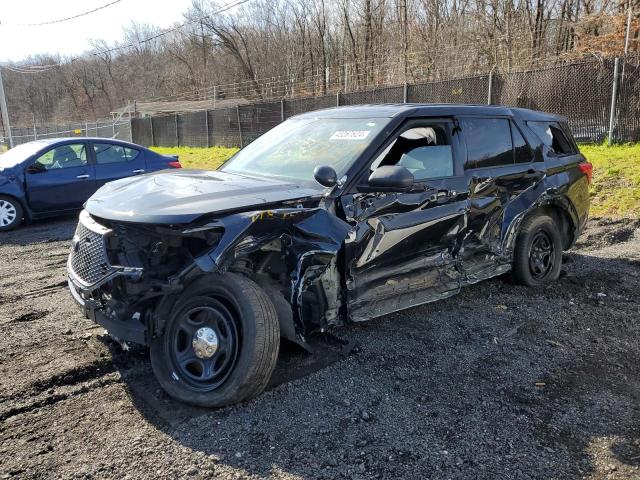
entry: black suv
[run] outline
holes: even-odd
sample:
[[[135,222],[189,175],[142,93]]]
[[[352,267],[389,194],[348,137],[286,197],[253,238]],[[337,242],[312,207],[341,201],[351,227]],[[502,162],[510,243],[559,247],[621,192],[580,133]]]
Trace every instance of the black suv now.
[[[558,279],[563,252],[578,238],[588,216],[591,165],[582,157],[563,117],[528,110],[486,106],[400,104],[347,107],[311,112],[287,120],[243,149],[216,171],[168,171],[115,181],[101,188],[84,206],[68,260],[69,290],[88,316],[121,340],[150,346],[152,366],[161,385],[173,397],[199,406],[221,406],[251,398],[263,390],[275,366],[281,336],[304,347],[310,335],[350,322],[357,322],[454,295],[464,286],[511,271],[516,282],[534,287]]]

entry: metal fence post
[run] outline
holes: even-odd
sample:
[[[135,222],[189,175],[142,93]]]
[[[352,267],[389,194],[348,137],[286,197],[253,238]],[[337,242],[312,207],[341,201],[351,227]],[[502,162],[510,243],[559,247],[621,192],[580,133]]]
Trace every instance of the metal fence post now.
[[[178,114],[176,113],[174,114],[175,124],[175,133],[176,143],[178,147],[180,146],[180,142],[178,124]]]
[[[88,121],[89,120],[85,119],[85,136],[89,137],[88,128]]]
[[[34,141],[35,140],[37,140],[37,129],[36,124],[34,119],[33,126]]]
[[[209,131],[209,117],[208,112],[206,109],[204,112],[205,116],[205,120],[206,138],[206,147],[208,148],[212,145],[210,144]]]
[[[149,116],[150,127],[151,145],[149,146],[155,146],[155,141],[153,123],[153,117]]]
[[[336,94],[336,106],[339,107],[340,105],[340,94],[339,90]]]
[[[618,84],[618,79],[619,59],[620,58],[616,57],[614,63],[613,83],[612,88],[612,97],[611,101],[610,114],[608,136],[608,143],[610,146],[613,142],[613,136],[615,125],[615,118],[617,98]]]
[[[493,72],[492,70],[489,74],[488,93],[487,100],[487,104],[490,105],[492,104],[492,97],[493,77]]]
[[[284,99],[281,99],[280,103],[281,117],[281,118],[282,123],[285,119],[285,112]]]
[[[2,78],[2,72],[0,68],[0,111],[2,118],[5,135],[8,139],[10,148],[14,147],[13,137],[10,123],[5,93],[4,90]]]
[[[236,110],[238,126],[239,133],[240,139],[240,148],[243,148],[244,146],[242,128],[240,118],[240,112],[239,105],[236,105]]]
[[[408,103],[408,84],[405,82],[403,85],[403,103]]]

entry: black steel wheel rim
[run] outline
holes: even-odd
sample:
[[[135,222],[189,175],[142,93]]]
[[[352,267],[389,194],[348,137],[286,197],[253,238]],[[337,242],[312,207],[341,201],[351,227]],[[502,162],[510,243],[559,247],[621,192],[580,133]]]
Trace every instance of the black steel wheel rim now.
[[[540,230],[535,234],[531,244],[529,255],[529,266],[531,274],[535,279],[542,279],[554,268],[554,245],[551,237],[546,231]]]
[[[182,380],[195,391],[211,391],[217,389],[225,382],[237,363],[239,350],[239,335],[237,321],[230,309],[217,299],[211,299],[210,304],[192,308],[184,312],[180,316],[173,324],[165,341],[173,366],[179,373]],[[218,340],[216,352],[209,357],[203,358],[198,356],[194,347],[194,340],[197,336],[198,330],[209,329],[214,332]]]

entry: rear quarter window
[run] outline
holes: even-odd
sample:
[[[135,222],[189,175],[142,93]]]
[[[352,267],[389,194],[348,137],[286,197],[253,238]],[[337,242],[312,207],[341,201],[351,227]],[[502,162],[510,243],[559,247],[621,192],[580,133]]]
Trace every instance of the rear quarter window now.
[[[527,125],[544,144],[556,155],[569,155],[577,153],[573,143],[567,137],[561,125],[557,122],[527,121]]]

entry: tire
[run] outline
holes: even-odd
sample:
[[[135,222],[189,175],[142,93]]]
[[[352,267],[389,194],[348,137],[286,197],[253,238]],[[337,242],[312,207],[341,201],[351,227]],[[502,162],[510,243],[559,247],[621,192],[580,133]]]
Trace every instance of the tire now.
[[[516,283],[529,286],[541,286],[558,279],[561,269],[563,244],[559,227],[552,217],[545,215],[537,215],[525,219],[521,225],[516,244],[512,269],[512,277]]]
[[[19,201],[11,197],[4,196],[0,196],[0,231],[8,231],[16,228],[21,224],[23,216],[23,210]]]
[[[263,391],[271,376],[277,360],[280,341],[278,318],[275,308],[265,291],[253,281],[239,274],[227,273],[205,275],[188,286],[173,308],[162,336],[152,340],[150,347],[152,368],[163,389],[172,397],[183,402],[202,407],[221,407],[251,399]]]

